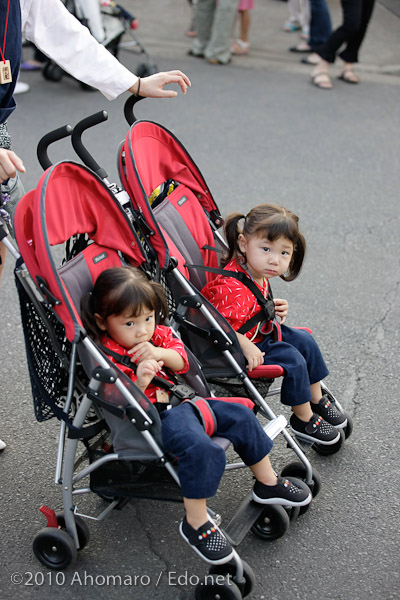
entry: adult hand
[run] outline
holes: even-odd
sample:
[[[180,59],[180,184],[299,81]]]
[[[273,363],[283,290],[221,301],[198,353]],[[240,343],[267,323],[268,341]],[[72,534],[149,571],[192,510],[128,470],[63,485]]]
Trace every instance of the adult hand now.
[[[182,72],[177,70],[166,72],[160,72],[150,76],[142,78],[140,78],[140,84],[139,95],[143,97],[160,98],[171,98],[177,96],[178,92],[171,89],[164,89],[164,86],[171,83],[177,83],[180,87],[182,92],[185,94],[187,90],[191,85],[189,78]],[[139,79],[128,91],[134,94],[138,93]]]
[[[280,324],[282,324],[285,322],[288,311],[289,305],[288,307],[288,302],[284,299],[274,299],[275,309],[275,315],[280,318]]]
[[[25,172],[25,168],[22,161],[13,151],[4,149],[0,149],[0,183],[10,178],[16,176],[16,171]]]

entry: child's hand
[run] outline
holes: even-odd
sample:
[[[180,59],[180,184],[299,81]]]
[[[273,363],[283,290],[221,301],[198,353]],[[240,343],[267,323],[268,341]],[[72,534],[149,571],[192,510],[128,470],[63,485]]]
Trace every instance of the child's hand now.
[[[274,299],[275,309],[275,315],[280,318],[280,324],[282,324],[285,322],[288,311],[289,305],[288,307],[288,302],[284,299]]]
[[[159,348],[155,347],[152,343],[145,341],[147,342],[142,342],[136,345],[128,351],[132,358],[130,359],[138,365],[143,361],[152,359],[156,361],[160,360]]]
[[[136,373],[138,387],[144,392],[148,386],[151,382],[154,376],[162,369],[163,363],[162,361],[157,361],[153,359],[142,360],[138,366]]]

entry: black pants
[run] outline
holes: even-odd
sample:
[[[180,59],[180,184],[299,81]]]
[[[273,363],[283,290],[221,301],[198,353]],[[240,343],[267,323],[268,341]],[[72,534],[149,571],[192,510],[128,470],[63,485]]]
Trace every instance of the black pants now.
[[[341,26],[334,31],[324,45],[318,48],[318,54],[325,60],[330,63],[334,63],[337,53],[343,44],[347,44],[345,48],[339,55],[343,61],[350,63],[358,62],[358,53],[366,32],[372,13],[375,2],[375,0],[341,0],[343,15],[343,22]]]

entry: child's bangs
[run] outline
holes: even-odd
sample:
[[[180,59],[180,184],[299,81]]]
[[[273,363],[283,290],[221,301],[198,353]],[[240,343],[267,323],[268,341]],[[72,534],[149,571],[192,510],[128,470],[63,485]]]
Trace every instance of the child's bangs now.
[[[136,286],[129,282],[129,284],[124,286],[124,289],[119,292],[114,300],[110,298],[109,314],[125,314],[134,317],[138,317],[143,312],[143,308],[147,308],[149,310],[156,310],[157,304],[156,296],[152,289],[138,285]]]
[[[298,238],[298,231],[297,224],[288,219],[282,219],[281,215],[276,215],[276,218],[270,218],[259,224],[256,229],[255,234],[260,237],[265,237],[272,242],[281,237],[285,237],[295,244]]]

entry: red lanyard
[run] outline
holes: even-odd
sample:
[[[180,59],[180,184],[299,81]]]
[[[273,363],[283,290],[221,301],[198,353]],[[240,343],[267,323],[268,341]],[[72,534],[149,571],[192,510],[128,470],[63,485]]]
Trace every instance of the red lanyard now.
[[[8,22],[9,12],[10,0],[8,0],[7,6],[7,10],[5,26],[5,31],[4,35],[3,46],[2,50],[0,49],[1,56],[4,63],[6,62],[4,52],[5,54],[5,50],[7,31]]]

